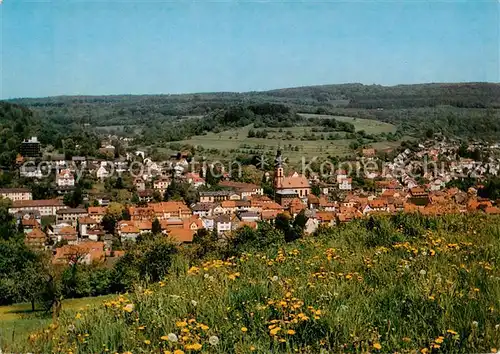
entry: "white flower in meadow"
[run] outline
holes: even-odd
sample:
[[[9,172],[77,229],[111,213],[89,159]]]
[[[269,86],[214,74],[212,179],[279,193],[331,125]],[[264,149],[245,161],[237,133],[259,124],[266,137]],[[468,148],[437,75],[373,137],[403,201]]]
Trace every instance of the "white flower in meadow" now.
[[[473,321],[472,324],[473,327],[478,327],[478,321]]]
[[[71,323],[68,327],[69,332],[70,331],[74,331],[75,330],[75,326],[72,324]]]
[[[205,273],[204,276],[205,279],[209,278],[209,274],[207,273]]]
[[[420,269],[420,274],[424,276],[425,274],[426,276],[426,270],[422,269],[421,271]]]
[[[214,335],[209,337],[209,343],[214,346],[218,344],[219,342],[219,338],[216,336]]]
[[[498,325],[495,325],[495,330],[499,330],[500,328],[500,324],[496,324]]]
[[[169,333],[167,336],[169,341],[172,342],[177,342],[178,340],[178,339],[177,335],[173,333]]]
[[[209,276],[209,280],[213,282],[215,279],[213,276]]]
[[[124,310],[128,312],[132,312],[134,310],[135,306],[135,305],[131,303],[129,304],[128,304],[124,306]]]
[[[279,280],[279,277],[275,275],[275,276],[272,277],[272,281],[276,282],[277,281]]]
[[[196,307],[197,305],[197,301],[193,300],[191,300],[191,304]]]

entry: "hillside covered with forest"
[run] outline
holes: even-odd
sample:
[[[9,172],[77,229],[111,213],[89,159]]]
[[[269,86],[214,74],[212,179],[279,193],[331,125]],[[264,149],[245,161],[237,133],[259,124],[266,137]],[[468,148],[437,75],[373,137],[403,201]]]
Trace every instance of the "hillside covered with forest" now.
[[[220,130],[230,126],[242,126],[256,120],[258,124],[265,126],[289,126],[300,124],[294,113],[315,113],[350,116],[373,119],[395,124],[403,134],[420,135],[428,131],[469,138],[473,137],[495,139],[500,135],[500,84],[486,83],[465,83],[461,84],[426,84],[390,86],[351,84],[300,87],[258,92],[233,93],[229,92],[165,95],[71,96],[15,99],[10,102],[28,107],[44,122],[50,121],[56,125],[127,126],[133,131],[132,127],[151,127],[143,132],[144,140],[148,140],[148,133],[154,130],[170,131],[174,127],[178,134],[163,137],[167,141],[175,141],[207,131]]]

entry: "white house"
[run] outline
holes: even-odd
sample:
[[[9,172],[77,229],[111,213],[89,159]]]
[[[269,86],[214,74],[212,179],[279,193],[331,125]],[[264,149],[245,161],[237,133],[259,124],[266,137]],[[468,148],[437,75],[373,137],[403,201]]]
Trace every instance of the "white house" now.
[[[338,170],[337,173],[337,183],[339,183],[340,184],[342,180],[346,179],[348,176],[347,177],[347,172],[344,170]]]
[[[231,217],[228,215],[221,215],[214,220],[216,232],[220,235],[231,231],[231,225],[232,225],[231,221]]]
[[[75,179],[73,173],[68,169],[62,169],[56,176],[56,183],[58,187],[74,187],[75,185]]]
[[[32,200],[32,194],[29,189],[23,188],[0,188],[0,196],[11,199],[12,201],[27,200]]]
[[[213,230],[215,226],[214,218],[210,217],[201,217],[201,219],[203,223],[205,229],[209,230]]]
[[[161,176],[163,177],[161,177],[153,182],[153,188],[163,194],[166,190],[170,184],[170,180],[168,178]]]
[[[97,178],[102,180],[108,178],[110,175],[109,171],[102,165],[101,165],[97,171],[96,174]]]
[[[352,190],[352,178],[345,178],[341,180],[338,185],[339,190]]]

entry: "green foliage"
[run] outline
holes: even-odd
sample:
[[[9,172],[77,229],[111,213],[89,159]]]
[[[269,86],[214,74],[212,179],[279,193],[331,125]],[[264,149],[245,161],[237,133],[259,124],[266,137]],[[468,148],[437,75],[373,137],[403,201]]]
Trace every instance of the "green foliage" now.
[[[175,200],[183,200],[189,205],[190,205],[196,202],[198,198],[198,195],[196,190],[190,183],[186,182],[180,182],[174,178],[169,185],[166,190],[164,194],[164,201]]]
[[[144,236],[141,241],[133,245],[127,250],[125,255],[120,259],[115,267],[115,275],[114,279],[116,287],[123,290],[129,288],[133,285],[146,281],[160,281],[169,271],[173,255],[177,253],[177,247],[163,236],[155,237],[152,234],[150,237]]]
[[[32,112],[24,107],[0,101],[0,166],[9,168],[12,167],[20,147],[21,142],[31,134],[35,128],[35,121],[33,117]]]
[[[227,254],[238,253],[248,250],[256,250],[268,247],[271,245],[279,246],[285,242],[285,236],[282,231],[265,222],[258,223],[258,229],[255,230],[247,226],[244,226],[236,231],[231,239],[229,240],[226,252]]]
[[[161,234],[162,230],[160,221],[156,218],[155,218],[152,223],[152,230],[151,232],[155,235]]]
[[[63,200],[64,204],[72,208],[75,208],[79,206],[83,203],[83,198],[82,191],[80,187],[76,187],[75,190],[65,195]]]

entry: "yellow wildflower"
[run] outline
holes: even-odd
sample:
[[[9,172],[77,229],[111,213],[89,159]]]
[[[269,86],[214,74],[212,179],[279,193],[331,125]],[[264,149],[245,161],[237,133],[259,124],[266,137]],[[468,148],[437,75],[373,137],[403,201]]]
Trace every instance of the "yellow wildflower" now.
[[[192,350],[197,351],[201,350],[202,346],[202,345],[198,343],[193,343],[195,344],[191,344],[185,345],[185,349],[188,350]]]
[[[147,345],[151,344],[151,341],[149,340],[144,340],[144,343]]]
[[[187,326],[187,323],[184,321],[179,321],[175,323],[177,324],[175,325],[178,327],[182,327],[180,328]]]
[[[375,342],[373,345],[373,348],[379,350],[382,348],[381,344],[379,342]]]
[[[246,327],[242,327],[241,329],[242,333],[243,331],[244,333],[248,331],[248,330]]]
[[[296,332],[294,330],[290,329],[288,331],[287,329],[287,334],[292,335],[294,335]]]
[[[270,330],[270,334],[271,336],[275,336],[280,330],[280,327],[276,327]]]

